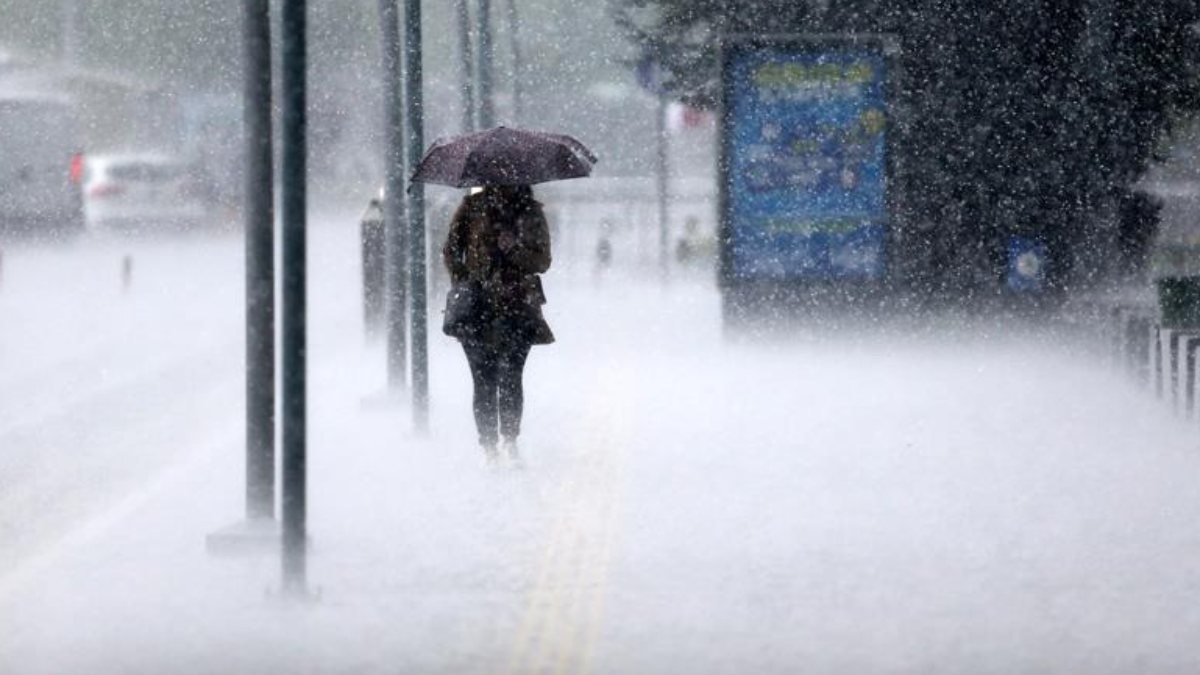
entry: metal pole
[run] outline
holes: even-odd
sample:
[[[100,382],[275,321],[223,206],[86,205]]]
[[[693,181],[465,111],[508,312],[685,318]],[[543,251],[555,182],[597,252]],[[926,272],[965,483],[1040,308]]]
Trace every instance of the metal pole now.
[[[378,198],[371,198],[360,222],[360,238],[363,287],[363,314],[365,331],[368,337],[374,338],[380,335],[385,324],[386,316],[386,294],[384,270],[385,240],[385,225],[382,200]]]
[[[410,228],[409,232],[410,252],[409,256],[411,313],[413,424],[415,431],[422,433],[428,429],[428,400],[427,305],[425,211],[423,184],[413,182],[408,192],[407,214]],[[420,161],[424,145],[422,32],[421,0],[405,0],[405,75],[408,173],[413,172]]]
[[[1184,340],[1186,371],[1185,376],[1185,417],[1191,419],[1195,413],[1194,409],[1196,385],[1197,355],[1197,350],[1200,346],[1200,336],[1189,336]]]
[[[246,139],[245,215],[246,331],[246,418],[247,422],[246,489],[246,519],[273,519],[275,512],[275,345],[274,196],[270,11],[270,0],[243,0],[243,27],[245,47],[244,102],[244,119]]]
[[[519,17],[516,0],[507,0],[507,12],[508,28],[512,61],[512,123],[518,127],[522,118],[522,103],[523,61],[519,38]]]
[[[658,197],[659,253],[660,272],[663,282],[667,281],[669,274],[668,241],[668,212],[669,208],[668,179],[669,175],[668,146],[666,123],[667,98],[661,92],[658,96],[656,135],[656,172]]]
[[[306,236],[306,0],[284,0],[282,8],[282,69],[281,192],[283,243],[282,389],[283,403],[282,445],[283,453],[283,581],[285,593],[301,596],[306,593]]]
[[[462,133],[468,133],[474,130],[475,105],[472,72],[473,65],[471,39],[470,18],[468,0],[455,0],[455,12],[457,28],[459,35],[459,64],[462,81],[460,86],[462,97]]]
[[[1163,371],[1163,339],[1165,334],[1169,333],[1169,329],[1165,328],[1156,323],[1154,327],[1153,348],[1153,368],[1155,391],[1156,398],[1162,401],[1163,395],[1164,380]]]
[[[493,95],[492,68],[494,58],[490,22],[490,0],[478,0],[477,26],[478,46],[476,74],[478,97],[478,129],[487,129],[493,127],[495,123],[495,115]]]
[[[405,231],[404,220],[404,110],[402,54],[397,0],[379,0],[384,65],[384,116],[386,136],[384,206],[385,228],[385,268],[387,335],[387,367],[389,388],[394,391],[405,388],[407,365],[407,329],[405,312],[407,303]]]
[[[76,0],[61,0],[62,27],[61,46],[61,52],[60,57],[64,66],[71,70],[78,65],[79,57],[79,31],[78,8]]]
[[[1178,330],[1173,330],[1170,335],[1168,342],[1171,397],[1172,411],[1178,413],[1179,385],[1179,364],[1178,353],[1181,334]]]

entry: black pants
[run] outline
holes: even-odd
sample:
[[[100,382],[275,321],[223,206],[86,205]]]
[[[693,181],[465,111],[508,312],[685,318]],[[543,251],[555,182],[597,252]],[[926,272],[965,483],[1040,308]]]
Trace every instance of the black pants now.
[[[519,434],[523,408],[523,368],[532,345],[524,344],[493,345],[465,342],[463,346],[470,368],[474,384],[473,407],[475,420],[480,442],[483,446],[495,446],[500,435],[509,440],[515,440]]]

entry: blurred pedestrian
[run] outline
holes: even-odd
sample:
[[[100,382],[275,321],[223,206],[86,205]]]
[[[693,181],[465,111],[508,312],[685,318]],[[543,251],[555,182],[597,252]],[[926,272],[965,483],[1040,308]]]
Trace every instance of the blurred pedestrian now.
[[[613,228],[612,221],[606,218],[601,221],[600,228],[600,234],[597,242],[595,254],[596,258],[595,276],[598,279],[606,273],[611,266],[613,255],[613,249],[611,240]]]
[[[699,220],[694,216],[690,215],[685,219],[684,226],[684,234],[677,240],[676,253],[677,261],[682,265],[686,265],[692,262],[697,255],[698,251],[698,234]]]
[[[530,186],[490,186],[465,197],[451,220],[442,256],[452,282],[443,332],[461,341],[473,379],[473,410],[479,441],[489,464],[504,458],[513,464],[520,462],[517,441],[520,431],[524,404],[523,369],[532,345],[553,343],[554,337],[540,309],[546,301],[539,275],[549,268],[551,261],[549,229],[540,203],[534,200]]]

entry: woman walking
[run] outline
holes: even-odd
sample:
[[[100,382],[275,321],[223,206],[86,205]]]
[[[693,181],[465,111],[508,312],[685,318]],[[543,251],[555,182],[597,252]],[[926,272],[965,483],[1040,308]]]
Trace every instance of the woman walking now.
[[[461,341],[473,379],[473,411],[479,440],[488,463],[496,463],[503,455],[509,462],[519,463],[517,440],[520,433],[524,399],[522,378],[525,362],[532,345],[553,343],[553,335],[541,312],[545,299],[539,275],[548,269],[551,261],[549,231],[541,205],[534,200],[530,186],[491,186],[465,197],[452,219],[442,256],[452,282],[451,294],[466,293],[472,296],[468,311],[452,318],[449,305],[444,332]]]

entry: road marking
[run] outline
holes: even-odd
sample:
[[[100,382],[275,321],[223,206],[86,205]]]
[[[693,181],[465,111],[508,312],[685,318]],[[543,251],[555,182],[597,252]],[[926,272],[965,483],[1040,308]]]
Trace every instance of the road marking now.
[[[531,589],[506,671],[511,674],[588,673],[591,669],[604,616],[610,566],[619,530],[624,469],[630,438],[632,373],[614,363],[602,369],[588,399],[588,410],[573,437],[577,442],[578,454],[552,505],[557,513],[542,555],[535,586]]]
[[[162,469],[139,488],[128,493],[110,507],[84,521],[73,529],[21,563],[0,579],[0,606],[7,604],[14,593],[29,586],[62,559],[67,558],[98,540],[160,495],[168,492],[193,476],[207,464],[215,460],[219,453],[237,442],[236,435],[221,433],[202,444],[178,462]]]

